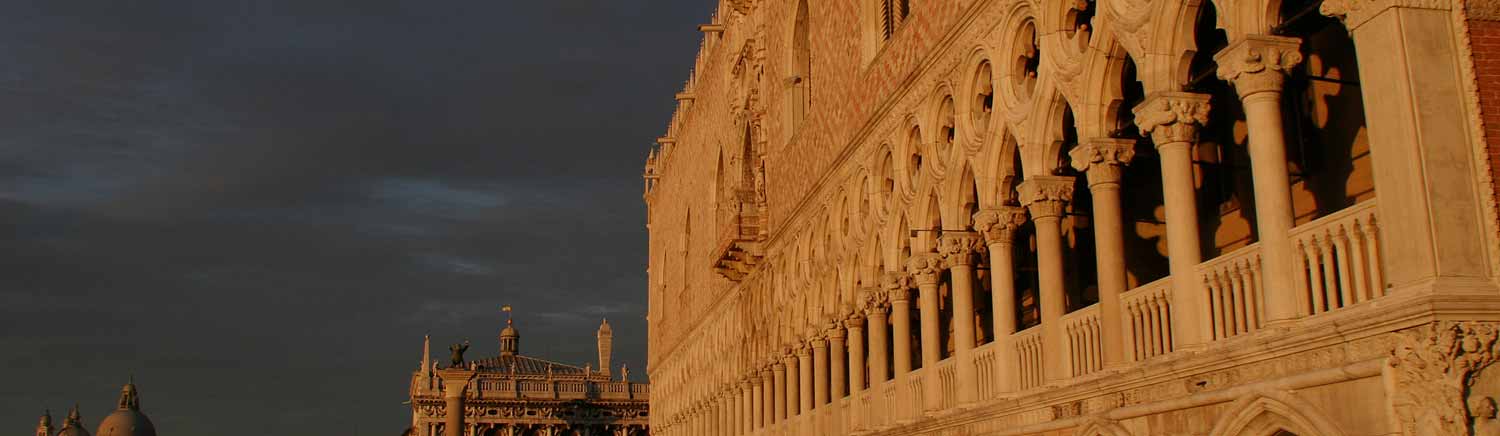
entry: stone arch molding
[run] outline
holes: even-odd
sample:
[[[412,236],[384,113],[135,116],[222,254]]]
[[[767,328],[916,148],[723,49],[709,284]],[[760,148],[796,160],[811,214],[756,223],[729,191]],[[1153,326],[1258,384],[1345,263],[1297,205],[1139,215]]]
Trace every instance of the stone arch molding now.
[[[1241,398],[1230,405],[1227,409],[1235,413],[1227,418],[1220,420],[1210,432],[1208,436],[1273,436],[1279,431],[1287,431],[1300,436],[1346,436],[1341,430],[1318,411],[1317,407],[1306,401],[1299,399],[1289,392],[1277,391],[1258,391]]]
[[[1077,431],[1074,435],[1081,436],[1133,436],[1130,432],[1121,426],[1116,421],[1100,418],[1096,418],[1091,420]]]

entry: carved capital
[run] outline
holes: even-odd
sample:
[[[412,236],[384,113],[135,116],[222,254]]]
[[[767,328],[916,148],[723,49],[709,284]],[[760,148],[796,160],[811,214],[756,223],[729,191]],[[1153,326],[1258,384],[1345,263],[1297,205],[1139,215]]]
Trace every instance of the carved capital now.
[[[1303,58],[1299,50],[1301,40],[1297,38],[1266,35],[1246,35],[1213,56],[1218,64],[1217,74],[1219,78],[1233,83],[1241,99],[1263,92],[1281,92],[1286,77],[1294,67],[1301,63]]]
[[[1074,190],[1074,177],[1062,176],[1032,176],[1025,179],[1017,188],[1020,195],[1020,201],[1029,211],[1033,220],[1061,217],[1067,204],[1072,199]]]
[[[846,331],[842,325],[844,321],[837,321],[833,322],[830,322],[828,328],[825,333],[825,336],[830,340],[837,342],[842,342],[846,337]]]
[[[799,342],[795,347],[795,354],[798,359],[805,358],[810,356],[810,344],[805,342]]]
[[[1474,374],[1497,360],[1496,342],[1498,329],[1496,323],[1440,321],[1401,332],[1388,361],[1393,370],[1397,385],[1393,404],[1407,435],[1459,435],[1468,434],[1469,413],[1467,409],[1466,396]]]
[[[886,272],[883,277],[885,289],[884,297],[890,302],[904,302],[909,301],[910,291],[912,284],[910,276],[902,272]]]
[[[1135,141],[1129,139],[1107,138],[1100,138],[1091,140],[1079,145],[1069,152],[1072,167],[1086,174],[1091,187],[1103,184],[1113,184],[1118,185],[1121,179],[1122,168],[1131,162],[1135,154]]]
[[[1185,142],[1195,144],[1198,140],[1199,129],[1207,123],[1210,106],[1210,96],[1206,94],[1179,92],[1157,92],[1151,94],[1133,109],[1137,126],[1143,134],[1150,134],[1153,141],[1158,148],[1169,144]]]
[[[908,259],[907,266],[907,270],[913,280],[918,286],[929,285],[935,285],[938,281],[943,269],[943,263],[941,255],[937,253],[915,253]]]
[[[998,208],[980,210],[973,216],[974,228],[982,234],[988,244],[1011,244],[1015,230],[1025,223],[1028,218],[1025,210],[1018,207],[1003,206]]]
[[[865,323],[865,317],[861,314],[854,314],[843,320],[843,325],[846,329],[851,330],[862,329]]]
[[[972,266],[976,253],[984,251],[986,247],[979,234],[973,232],[945,231],[940,238],[938,246],[946,268],[952,268],[956,266]]]

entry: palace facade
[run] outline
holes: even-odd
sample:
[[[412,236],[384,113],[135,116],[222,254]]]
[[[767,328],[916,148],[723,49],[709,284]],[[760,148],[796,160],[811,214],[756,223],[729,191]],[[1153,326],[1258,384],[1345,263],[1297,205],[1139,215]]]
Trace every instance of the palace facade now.
[[[412,425],[404,434],[412,436],[642,436],[648,435],[649,385],[628,382],[628,369],[622,365],[619,373],[611,373],[612,327],[604,320],[596,334],[599,365],[596,370],[591,363],[578,367],[520,354],[520,333],[508,320],[498,339],[498,354],[488,358],[466,359],[441,366],[431,358],[430,344],[425,340],[421,364],[410,378],[409,401],[412,413]],[[455,354],[461,359],[468,347],[465,343]],[[455,415],[449,410],[463,410]]]
[[[1500,435],[1494,399],[1499,398],[1500,230],[1494,181],[1500,158],[1500,2],[1485,0],[720,0],[667,130],[646,160],[644,199],[648,207],[651,431],[671,436],[900,434],[1129,436],[1134,435]]]

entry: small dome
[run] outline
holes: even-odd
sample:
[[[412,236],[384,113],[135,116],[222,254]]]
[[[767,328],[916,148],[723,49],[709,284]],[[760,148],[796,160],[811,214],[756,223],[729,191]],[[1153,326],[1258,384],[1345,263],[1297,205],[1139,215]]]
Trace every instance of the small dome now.
[[[88,432],[81,423],[81,416],[77,406],[75,405],[64,422],[64,426],[57,434],[57,436],[90,436]]]
[[[154,425],[146,415],[140,412],[139,396],[133,383],[123,386],[121,396],[117,409],[103,420],[97,428],[95,434],[101,436],[156,436]]]
[[[153,424],[146,415],[137,410],[127,410],[117,410],[104,419],[99,426],[95,434],[99,436],[157,436]]]
[[[499,337],[500,347],[500,356],[513,356],[519,354],[519,333],[514,327],[511,320],[507,320],[507,325],[501,332]]]
[[[500,335],[502,338],[509,337],[518,337],[519,335],[517,330],[513,326],[512,322],[508,319],[507,325],[502,331]]]

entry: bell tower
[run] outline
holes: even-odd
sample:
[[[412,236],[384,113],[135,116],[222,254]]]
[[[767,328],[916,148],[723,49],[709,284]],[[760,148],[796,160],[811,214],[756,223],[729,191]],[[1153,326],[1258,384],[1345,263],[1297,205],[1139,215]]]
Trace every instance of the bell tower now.
[[[36,429],[35,436],[52,436],[53,432],[52,419],[49,411],[44,411],[44,413],[40,418],[39,423]]]
[[[612,334],[612,329],[605,318],[596,334],[599,359],[599,367],[602,373],[606,376],[610,376],[611,372]]]

